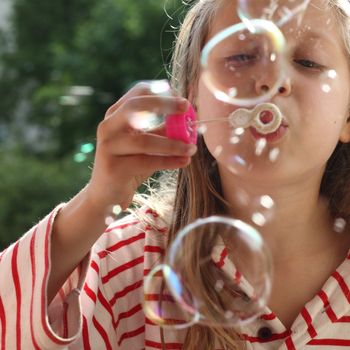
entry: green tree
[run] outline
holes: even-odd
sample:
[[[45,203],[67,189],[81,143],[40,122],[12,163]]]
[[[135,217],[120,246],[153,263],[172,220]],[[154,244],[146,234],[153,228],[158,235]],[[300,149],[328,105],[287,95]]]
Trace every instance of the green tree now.
[[[137,80],[165,78],[174,35],[172,26],[177,26],[183,8],[180,0],[166,0],[167,12],[176,14],[170,21],[164,12],[164,3],[159,0],[66,0],[50,2],[43,0],[13,0],[13,10],[10,30],[0,32],[0,213],[0,250],[23,233],[48,212],[57,203],[68,200],[86,183],[90,175],[90,167],[93,157],[93,143],[95,138],[96,126],[103,117],[108,106],[121,96],[132,83]],[[90,149],[88,155],[81,151],[81,144],[89,145]],[[77,86],[86,88],[73,88]]]
[[[14,49],[3,52],[4,72],[0,86],[7,90],[5,99],[0,102],[1,118],[8,121],[13,120],[13,116],[19,113],[21,122],[25,121],[31,125],[36,125],[50,135],[44,156],[63,156],[72,151],[76,144],[94,137],[96,127],[108,106],[121,96],[128,86],[136,80],[162,78],[166,77],[165,71],[174,36],[169,30],[162,2],[158,0],[100,0],[96,2],[89,0],[75,0],[51,3],[41,0],[30,2],[23,0],[14,0],[13,33],[9,40],[14,39]],[[90,86],[90,93],[84,96],[72,95],[71,86]],[[27,152],[42,152],[42,147],[27,142],[24,146]],[[172,13],[179,4],[175,1],[168,5],[168,10]]]

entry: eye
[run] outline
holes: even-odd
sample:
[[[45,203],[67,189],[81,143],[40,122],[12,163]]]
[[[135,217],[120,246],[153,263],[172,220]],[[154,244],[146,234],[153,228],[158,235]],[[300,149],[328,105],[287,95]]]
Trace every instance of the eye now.
[[[255,54],[236,54],[238,55],[233,55],[229,57],[225,58],[225,63],[227,67],[232,68],[236,68],[244,66],[254,62],[258,59],[258,56]]]
[[[305,59],[295,59],[294,62],[301,66],[305,68],[317,70],[323,70],[324,67],[322,65],[315,62],[311,60]]]

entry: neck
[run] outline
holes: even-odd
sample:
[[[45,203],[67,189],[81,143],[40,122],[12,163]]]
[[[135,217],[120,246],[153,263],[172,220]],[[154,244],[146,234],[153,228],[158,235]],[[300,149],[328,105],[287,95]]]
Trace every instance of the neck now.
[[[257,227],[268,246],[275,262],[286,262],[299,258],[314,256],[330,250],[329,248],[334,246],[334,232],[332,232],[332,221],[329,215],[326,201],[320,199],[319,192],[321,177],[321,171],[318,177],[305,177],[303,181],[290,183],[279,184],[250,182],[246,179],[235,177],[227,169],[220,169],[223,193],[229,205],[229,214]],[[265,195],[271,197],[275,203],[274,208],[264,216],[269,220],[261,227],[253,224],[251,219],[254,212],[259,211],[258,199]]]

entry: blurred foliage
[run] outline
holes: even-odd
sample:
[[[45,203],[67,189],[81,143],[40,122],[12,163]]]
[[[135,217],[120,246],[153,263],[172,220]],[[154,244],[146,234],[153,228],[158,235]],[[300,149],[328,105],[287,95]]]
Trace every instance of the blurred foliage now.
[[[3,229],[0,235],[0,249],[18,237],[57,203],[67,200],[88,182],[93,154],[77,160],[80,145],[84,143],[94,143],[96,128],[107,108],[123,94],[135,81],[149,79],[165,79],[174,38],[174,27],[178,26],[181,17],[186,9],[179,0],[164,1],[158,0],[64,0],[51,2],[46,0],[12,0],[12,12],[9,29],[0,32],[0,156],[1,160],[0,181],[1,194],[0,205],[0,224]],[[164,10],[165,3],[167,12],[175,15],[170,20]]]
[[[84,183],[88,182],[89,174],[81,164],[72,161],[71,157],[57,162],[43,162],[38,159],[21,154],[0,154],[0,160],[1,164],[0,171],[0,209],[0,221],[2,227],[0,237],[0,247],[5,247],[15,240],[19,236],[23,234],[42,218],[61,201],[69,199],[75,193],[79,191]]]

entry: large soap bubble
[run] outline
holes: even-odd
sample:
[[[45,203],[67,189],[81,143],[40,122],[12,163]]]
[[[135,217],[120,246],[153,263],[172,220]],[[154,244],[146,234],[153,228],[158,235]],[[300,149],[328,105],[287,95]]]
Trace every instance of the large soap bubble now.
[[[260,18],[274,22],[278,26],[282,26],[293,19],[301,20],[303,15],[309,4],[310,0],[239,0],[237,9],[239,17],[244,21]]]
[[[270,21],[257,19],[250,22],[248,27],[245,23],[238,23],[220,32],[206,44],[202,52],[202,77],[205,82],[216,98],[224,102],[239,106],[252,106],[258,103],[265,101],[274,95],[277,91],[283,79],[283,74],[284,52],[285,42],[284,37],[277,27]],[[272,82],[268,91],[257,87],[257,82],[262,72],[269,75]]]
[[[156,303],[145,302],[145,310],[147,315],[154,322],[162,325],[180,328],[197,323],[215,326],[231,327],[249,323],[262,313],[269,297],[271,288],[272,272],[271,262],[269,253],[259,233],[251,226],[241,221],[222,217],[210,217],[205,219],[200,219],[189,225],[179,232],[168,253],[165,264],[157,267],[151,272],[145,285],[145,295],[158,294],[153,299]],[[158,287],[154,276],[161,270],[162,276],[158,276]],[[164,278],[165,283],[162,290],[160,277]],[[163,298],[170,292],[171,297]]]

